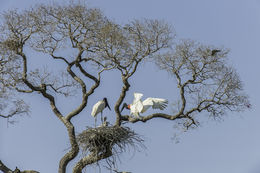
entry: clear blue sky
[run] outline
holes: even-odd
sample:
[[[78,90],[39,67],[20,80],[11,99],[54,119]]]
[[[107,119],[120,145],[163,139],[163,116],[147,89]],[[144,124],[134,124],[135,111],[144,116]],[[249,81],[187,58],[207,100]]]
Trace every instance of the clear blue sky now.
[[[132,158],[132,153],[123,154],[122,163],[119,163],[119,168],[137,173],[155,173],[164,172],[187,173],[260,173],[260,108],[259,93],[260,83],[259,77],[260,71],[259,49],[260,43],[260,0],[174,0],[90,0],[86,2],[92,7],[97,7],[102,9],[105,15],[119,23],[126,23],[133,19],[145,18],[162,19],[173,25],[179,38],[186,38],[196,40],[203,43],[223,47],[230,49],[230,62],[237,70],[240,75],[253,106],[253,110],[242,113],[230,113],[220,122],[205,120],[199,128],[180,135],[180,143],[176,144],[171,139],[176,131],[173,127],[173,122],[162,120],[153,120],[145,124],[139,123],[134,125],[136,132],[145,136],[147,149],[141,152],[136,152]],[[9,166],[13,168],[17,166],[22,169],[34,169],[44,173],[52,173],[57,172],[59,160],[63,155],[69,144],[63,125],[52,113],[47,102],[37,94],[29,96],[32,109],[30,117],[18,117],[19,123],[7,126],[6,121],[0,118],[0,159]],[[167,98],[171,103],[175,98],[173,90],[174,82],[167,73],[162,72],[152,66],[146,65],[138,69],[135,80],[131,80],[132,87],[126,99],[131,103],[133,91],[143,92],[145,97],[158,97]],[[87,108],[83,113],[73,120],[77,127],[76,131],[81,132],[86,126],[94,123],[90,113],[91,106],[105,95],[109,98],[112,106],[118,96],[118,91],[122,85],[115,79],[118,75],[112,72],[103,76],[105,81],[91,99]],[[49,3],[57,1],[25,0],[0,0],[0,11],[2,12],[11,8],[25,9],[39,2]],[[68,111],[76,101],[76,97],[58,104],[66,107]],[[89,170],[94,172],[95,167]],[[162,87],[159,83],[165,83]],[[170,112],[169,108],[166,112]]]

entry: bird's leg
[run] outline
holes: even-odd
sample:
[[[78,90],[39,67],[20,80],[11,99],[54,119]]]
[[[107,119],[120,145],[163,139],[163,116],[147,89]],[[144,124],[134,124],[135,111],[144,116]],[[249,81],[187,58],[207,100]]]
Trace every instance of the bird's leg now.
[[[138,113],[136,117],[139,119],[142,119],[143,117],[139,115],[141,114]]]
[[[101,121],[103,125],[103,119],[102,110],[101,112]]]
[[[95,115],[95,129],[96,127],[96,123],[97,119]]]

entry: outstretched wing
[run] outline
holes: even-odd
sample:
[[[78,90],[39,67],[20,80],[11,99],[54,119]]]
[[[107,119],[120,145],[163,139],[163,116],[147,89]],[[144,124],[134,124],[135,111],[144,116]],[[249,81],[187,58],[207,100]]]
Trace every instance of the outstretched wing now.
[[[141,101],[141,99],[143,95],[142,93],[134,93],[134,97],[133,104],[135,104],[137,102]]]
[[[148,108],[152,106],[153,109],[158,109],[162,110],[166,108],[168,103],[168,100],[160,98],[148,98],[144,100],[143,103],[144,108],[142,112],[145,112]]]

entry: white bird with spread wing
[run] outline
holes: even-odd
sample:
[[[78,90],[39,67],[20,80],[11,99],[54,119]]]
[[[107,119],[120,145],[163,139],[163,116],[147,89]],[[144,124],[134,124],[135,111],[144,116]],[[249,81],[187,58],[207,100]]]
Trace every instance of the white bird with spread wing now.
[[[136,117],[140,117],[140,113],[144,113],[148,109],[151,107],[154,109],[158,109],[162,110],[166,108],[168,103],[168,100],[160,98],[152,98],[150,97],[146,99],[143,101],[141,101],[141,99],[143,95],[142,93],[134,93],[134,98],[133,103],[129,105],[126,103],[124,103],[122,109],[121,107],[121,112],[122,112],[124,108],[130,109],[130,114],[136,116]]]

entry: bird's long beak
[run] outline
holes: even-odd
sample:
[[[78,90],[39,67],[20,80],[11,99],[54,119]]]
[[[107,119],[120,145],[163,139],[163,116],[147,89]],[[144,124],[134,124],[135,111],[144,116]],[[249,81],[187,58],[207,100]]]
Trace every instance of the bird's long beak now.
[[[127,107],[127,104],[125,102],[122,107],[120,112],[122,112],[125,107]]]
[[[125,107],[124,105],[123,105],[120,112],[122,112]]]
[[[110,111],[111,109],[108,103],[107,98],[105,98],[103,99],[105,103],[105,107],[108,107]]]
[[[111,109],[108,103],[106,103],[106,105],[109,109],[110,111]]]

